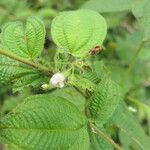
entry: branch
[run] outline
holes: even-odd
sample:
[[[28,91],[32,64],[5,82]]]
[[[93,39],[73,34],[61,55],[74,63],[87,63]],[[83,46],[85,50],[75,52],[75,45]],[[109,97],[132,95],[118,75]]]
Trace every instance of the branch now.
[[[28,65],[35,68],[45,72],[53,73],[51,72],[50,72],[48,68],[38,63],[35,63],[26,59],[12,53],[4,50],[0,49],[0,54],[10,58],[16,60],[20,62]]]
[[[142,49],[144,44],[145,44],[144,41],[139,45],[139,46],[136,51],[136,53],[134,57],[132,59],[125,73],[124,77],[122,81],[123,82],[126,80],[129,75],[137,60],[138,56]]]
[[[97,135],[101,136],[103,138],[109,143],[117,150],[124,150],[117,144],[109,137],[96,127],[94,124],[90,123],[90,126],[93,130],[94,128],[94,132],[95,131]]]
[[[73,87],[84,97],[85,101],[84,108],[84,113],[87,118],[88,116],[88,99],[86,95],[86,94],[83,93],[78,87],[74,86]]]
[[[141,51],[143,47],[144,43],[143,41],[139,46],[136,51],[136,53],[129,65],[127,72],[127,73],[130,72],[130,71],[135,64],[139,54]]]

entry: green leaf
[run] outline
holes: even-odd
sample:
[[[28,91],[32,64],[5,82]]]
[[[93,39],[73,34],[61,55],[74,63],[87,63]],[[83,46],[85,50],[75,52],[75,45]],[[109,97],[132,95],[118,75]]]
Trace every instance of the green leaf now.
[[[4,149],[5,148],[7,150],[26,150],[22,148],[20,148],[14,144],[8,144],[10,145],[5,145]]]
[[[94,63],[93,61],[90,67],[91,68],[85,68],[83,73],[83,77],[91,81],[91,82],[95,82],[93,83],[98,84],[102,78],[103,75],[108,73],[108,71],[106,71],[106,67],[104,66],[104,62],[102,61],[94,61]]]
[[[132,7],[132,11],[133,15],[137,18],[140,18],[144,16],[144,12],[146,5],[149,0],[132,0],[133,4]]]
[[[29,67],[23,64],[13,60],[6,57],[1,56],[0,59],[0,84],[5,85],[13,85],[13,90],[14,92],[23,90],[25,88],[30,86],[35,88],[39,87],[43,84],[48,82],[49,80],[49,79],[46,75],[39,71],[32,69],[34,68],[29,68]]]
[[[117,107],[119,102],[120,102],[121,96],[120,87],[115,82],[110,79],[110,77],[106,76],[104,77],[103,77],[102,81],[98,84],[96,89],[90,100],[90,110],[91,118],[93,119],[100,124],[102,124],[106,122],[113,113]]]
[[[27,20],[25,34],[26,32],[26,38],[27,48],[29,55],[30,56],[32,57],[30,58],[36,58],[41,52],[43,48],[45,37],[45,28],[43,23],[39,18],[33,17],[29,17]]]
[[[141,32],[134,32],[131,34],[126,34],[124,38],[118,37],[120,36],[116,37],[117,43],[116,51],[118,56],[120,57],[121,61],[122,61],[126,64],[129,64],[134,57],[136,53],[136,50],[139,46],[140,45],[143,38],[143,33]],[[115,68],[115,65],[114,66]]]
[[[110,12],[125,11],[130,10],[132,7],[132,0],[110,0],[112,1],[106,0],[90,0],[86,2],[82,7],[83,8],[95,10],[99,12]]]
[[[13,60],[6,57],[0,56],[0,83],[4,85],[11,83],[12,81],[13,80],[21,76],[23,76],[23,74],[27,74],[31,72],[32,72],[32,70],[26,66],[21,64],[21,63],[18,62]]]
[[[82,90],[86,91],[87,90],[93,92],[95,90],[96,84],[95,84],[91,81],[86,78],[81,77],[83,76],[76,75],[72,77],[71,76],[70,84],[72,84],[72,85],[77,87]]]
[[[26,75],[21,76],[18,78],[14,80],[13,88],[13,92],[21,91],[25,88],[30,87],[37,88],[41,88],[42,85],[49,82],[49,78],[44,74],[41,72],[35,71],[33,71],[28,74],[24,74]]]
[[[13,110],[16,106],[22,102],[24,98],[26,98],[27,95],[31,95],[31,93],[29,89],[27,89],[22,92],[18,94],[10,95],[12,96],[7,96],[7,98],[5,98],[5,99],[2,106],[1,105],[0,112],[3,116],[4,115],[7,113],[8,113]]]
[[[130,150],[130,145],[132,144],[132,140],[126,135],[126,133],[121,130],[119,132],[119,139],[123,149],[128,150]]]
[[[88,10],[79,10],[75,11],[69,11],[60,13],[57,17],[53,20],[51,30],[52,37],[57,46],[65,50],[70,53],[74,56],[81,57],[85,56],[90,50],[91,49],[98,45],[101,45],[105,38],[107,30],[107,26],[105,20],[101,15],[94,11]]]
[[[150,41],[150,2],[149,0],[147,4],[146,2],[146,6],[144,10],[143,22],[144,34],[144,39],[142,40],[146,41]]]
[[[5,49],[22,57],[29,58],[33,59],[38,57],[41,52],[42,51],[45,37],[45,29],[43,23],[39,18],[33,17],[29,17],[27,20],[27,22],[25,26],[22,22],[11,22],[4,25],[2,29],[1,38],[1,43],[4,49]]]
[[[87,150],[89,145],[89,139],[86,126],[87,122],[85,118],[75,106],[63,98],[47,95],[38,95],[36,96],[32,96],[28,98],[20,105],[9,114],[2,118],[0,122],[0,138],[4,143],[9,144],[13,144],[19,148],[17,149],[34,149],[39,150],[48,149],[59,150],[57,149],[71,150],[75,150],[79,148],[83,150]]]
[[[94,132],[90,130],[89,132],[90,138],[90,150],[113,150],[113,148],[106,140],[99,136]],[[105,130],[103,127],[101,130],[105,131]]]
[[[96,70],[86,69],[83,73],[83,77],[90,80],[91,82],[98,83],[100,80],[100,76],[97,75],[95,71]]]
[[[117,126],[117,127],[128,135],[128,139],[129,138],[135,142],[139,145],[141,149],[148,150],[149,140],[145,133],[144,132],[144,131],[132,114],[128,111],[125,104],[123,103],[121,103],[116,110],[111,118],[109,119],[107,123],[109,127],[110,126],[113,125]]]
[[[144,0],[140,1],[133,1],[133,6],[132,11],[134,15],[138,20],[142,28],[144,35],[143,40],[145,41],[149,41],[150,39],[150,27],[149,29],[150,23],[150,12],[149,14],[150,10],[150,1],[148,0]]]
[[[76,90],[74,89],[76,88],[68,87],[70,88],[65,88],[54,90],[56,91],[51,92],[51,95],[58,96],[66,99],[72,103],[77,106],[78,109],[82,112],[84,111],[85,99],[81,93],[80,93]]]
[[[136,142],[131,139],[133,138],[130,138],[128,134],[122,130],[120,130],[119,133],[119,139],[123,149],[127,150],[131,150],[131,148],[132,146],[132,149],[139,150],[141,150],[141,148]]]

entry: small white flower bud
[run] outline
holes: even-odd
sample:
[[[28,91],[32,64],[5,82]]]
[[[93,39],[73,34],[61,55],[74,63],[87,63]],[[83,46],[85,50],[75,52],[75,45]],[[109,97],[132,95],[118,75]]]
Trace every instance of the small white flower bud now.
[[[54,87],[58,87],[62,88],[64,86],[65,78],[64,74],[62,73],[57,73],[55,74],[51,77],[50,82]]]
[[[41,86],[43,90],[46,90],[50,89],[50,85],[48,84],[44,84]]]

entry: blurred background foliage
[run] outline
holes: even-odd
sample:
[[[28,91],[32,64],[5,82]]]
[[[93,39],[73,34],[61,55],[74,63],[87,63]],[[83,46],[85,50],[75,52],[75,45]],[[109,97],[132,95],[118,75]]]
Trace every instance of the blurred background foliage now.
[[[6,22],[20,20],[25,20],[29,16],[34,15],[42,17],[47,29],[47,34],[45,38],[45,44],[42,56],[48,61],[53,61],[53,57],[55,53],[56,48],[52,41],[50,33],[50,27],[52,19],[61,11],[68,10],[73,10],[82,8],[95,10],[101,13],[106,19],[108,26],[108,33],[106,39],[104,43],[104,50],[99,54],[95,56],[91,56],[97,61],[103,61],[107,68],[111,73],[113,79],[120,84],[123,90],[124,94],[124,99],[128,105],[135,109],[133,113],[141,124],[147,135],[150,135],[150,4],[149,0],[0,0],[0,29]],[[40,93],[44,91],[29,88],[23,91],[21,94],[17,93],[13,93],[9,85],[3,86],[0,81],[0,106],[1,114],[7,113],[14,107],[23,99],[28,96],[35,93]],[[120,141],[126,141],[126,143],[122,143],[122,145],[126,145],[130,141],[126,140],[121,140],[126,137],[123,132],[120,132]]]

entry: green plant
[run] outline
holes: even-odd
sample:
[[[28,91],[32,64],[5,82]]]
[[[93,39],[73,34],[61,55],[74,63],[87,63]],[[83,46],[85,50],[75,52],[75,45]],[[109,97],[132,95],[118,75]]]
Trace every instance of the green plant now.
[[[13,92],[21,92],[26,88],[30,86],[36,89],[43,89],[42,94],[31,96],[27,98],[7,115],[3,115],[0,119],[0,141],[5,144],[8,149],[16,150],[25,149],[39,149],[66,150],[113,149],[122,150],[121,146],[114,141],[109,134],[108,130],[113,127],[113,131],[120,130],[125,132],[127,135],[132,137],[134,142],[142,149],[147,149],[149,143],[148,138],[138,123],[134,119],[133,115],[128,112],[125,102],[123,100],[124,93],[119,84],[112,80],[110,73],[105,65],[100,61],[92,60],[92,56],[91,50],[97,46],[101,46],[101,48],[107,32],[107,27],[105,19],[98,13],[91,10],[82,9],[75,11],[66,11],[59,14],[52,22],[51,29],[52,38],[58,47],[52,62],[45,62],[41,54],[43,48],[45,37],[45,28],[41,19],[37,17],[29,17],[25,23],[19,22],[12,22],[3,26],[1,34],[0,53],[0,84],[12,86]]]

